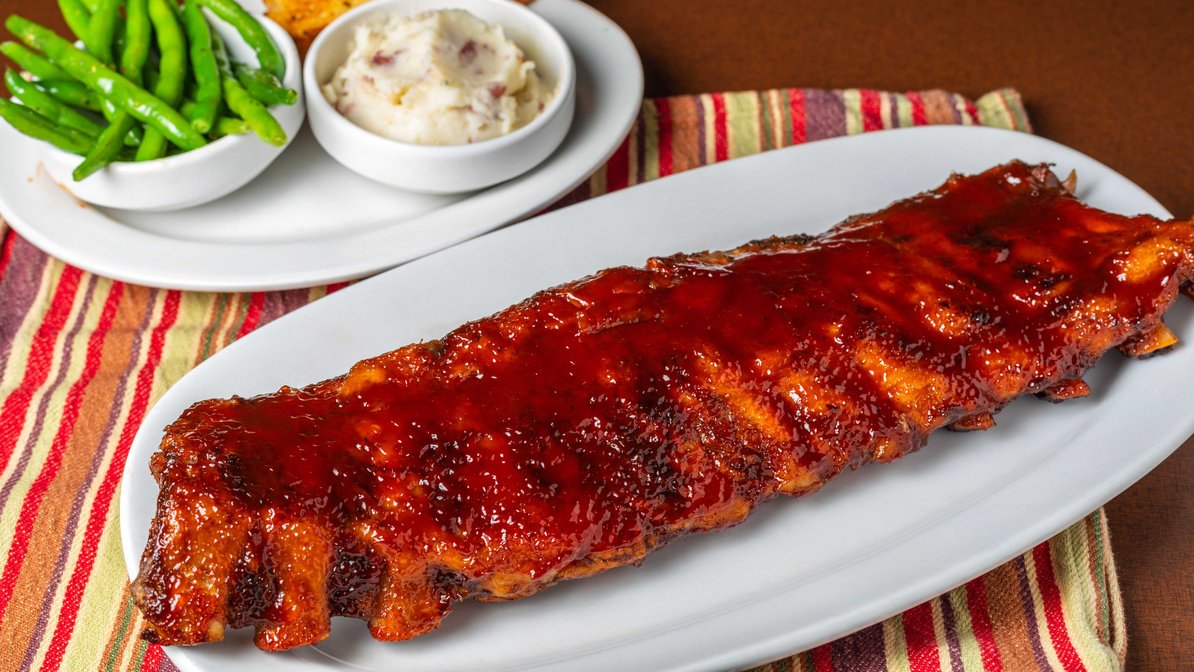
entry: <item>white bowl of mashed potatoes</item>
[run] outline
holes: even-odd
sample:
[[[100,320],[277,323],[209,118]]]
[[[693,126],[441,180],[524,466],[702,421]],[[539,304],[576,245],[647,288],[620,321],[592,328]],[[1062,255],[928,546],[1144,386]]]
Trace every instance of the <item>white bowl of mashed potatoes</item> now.
[[[346,13],[321,32],[308,53],[303,75],[311,129],[322,147],[340,163],[363,176],[399,188],[428,193],[454,193],[478,190],[514,178],[546,160],[565,138],[572,121],[575,104],[575,67],[566,43],[554,28],[530,9],[509,0],[375,0]]]

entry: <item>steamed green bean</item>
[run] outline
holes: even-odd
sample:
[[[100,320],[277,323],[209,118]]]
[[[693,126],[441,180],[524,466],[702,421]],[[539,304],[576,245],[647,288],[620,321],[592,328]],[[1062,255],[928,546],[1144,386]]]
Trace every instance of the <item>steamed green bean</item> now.
[[[182,100],[187,73],[187,49],[182,27],[174,9],[170,7],[174,0],[148,0],[149,15],[155,31],[160,57],[158,73],[159,77],[154,89],[154,94],[171,106],[177,106]],[[155,159],[165,155],[166,140],[156,129],[150,128],[146,132],[141,144],[136,153],[135,160],[142,161]]]
[[[260,23],[234,0],[195,0],[201,5],[209,9],[220,18],[235,28],[242,38],[257,55],[259,66],[280,80],[285,77],[286,67],[282,54],[270,35]]]
[[[49,119],[6,99],[0,98],[0,116],[18,131],[27,136],[50,143],[59,148],[72,153],[84,154],[91,143],[91,139],[76,133],[70,133],[70,129],[55,125]]]
[[[13,97],[23,105],[59,125],[75,129],[93,137],[98,137],[105,127],[90,117],[64,104],[34,84],[24,81],[15,70],[7,69],[4,75],[5,84]]]
[[[73,47],[70,43],[50,30],[19,16],[9,16],[5,26],[28,46],[43,52],[50,61],[97,92],[104,95],[116,105],[140,121],[159,130],[169,140],[183,149],[195,149],[207,143],[183,116],[163,101],[101,63],[98,59]]]
[[[256,98],[267,106],[284,105],[293,105],[297,100],[297,92],[293,89],[286,87],[274,76],[270,73],[260,69],[256,69],[237,63],[234,67],[234,73],[238,81]]]
[[[224,99],[230,111],[246,121],[260,138],[270,144],[277,146],[285,144],[287,137],[285,132],[266,107],[249,93],[236,79],[232,72],[223,43],[218,36],[213,35],[214,54],[221,71]]]
[[[20,67],[38,79],[67,80],[71,79],[65,72],[40,55],[21,44],[10,41],[0,42],[0,51]]]
[[[92,18],[92,12],[79,0],[58,0],[58,7],[68,28],[74,35],[77,40],[82,41],[90,50],[92,47],[90,26]]]
[[[99,113],[101,107],[98,99],[93,92],[77,81],[62,79],[40,79],[35,83],[49,94],[65,104]]]
[[[90,41],[83,39],[90,53],[103,63],[112,67],[116,64],[115,49],[116,37],[120,16],[120,0],[100,0],[97,8],[91,17],[89,28]]]
[[[196,130],[201,133],[207,133],[214,124],[222,99],[222,85],[220,71],[213,50],[211,29],[196,0],[187,0],[182,13],[184,27],[189,41],[191,65],[195,81],[195,105],[191,112],[187,114]]]

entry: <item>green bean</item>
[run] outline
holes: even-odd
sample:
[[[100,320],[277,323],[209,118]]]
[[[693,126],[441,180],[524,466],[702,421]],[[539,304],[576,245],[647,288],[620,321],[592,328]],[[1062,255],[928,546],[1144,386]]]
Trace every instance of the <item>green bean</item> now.
[[[185,114],[192,122],[193,127],[200,133],[206,133],[211,129],[222,101],[222,86],[220,72],[213,53],[211,29],[196,0],[187,0],[183,10],[183,21],[190,47],[190,55],[195,84],[195,105],[191,112]]]
[[[101,108],[100,103],[94,93],[75,80],[39,79],[36,84],[46,91],[49,95],[66,104],[95,112],[99,112]]]
[[[40,55],[21,44],[10,41],[0,42],[0,53],[2,53],[23,69],[31,74],[39,80],[66,80],[71,79],[66,73]]]
[[[57,124],[78,130],[92,137],[98,137],[105,127],[88,116],[67,106],[35,85],[22,79],[15,70],[7,69],[4,76],[5,83],[12,96],[24,106],[40,114]]]
[[[54,121],[38,113],[34,110],[21,105],[19,108],[27,117],[36,119],[40,123],[46,125],[54,130],[61,135],[71,140],[73,144],[89,147],[91,143],[95,142],[96,138],[91,135],[70,127],[54,123]],[[16,101],[7,101],[11,103]]]
[[[285,77],[286,65],[282,55],[272,38],[259,21],[242,8],[235,0],[195,0],[201,5],[209,9],[220,18],[233,26],[245,41],[256,53],[260,67],[273,74],[280,80]]]
[[[136,124],[134,117],[122,111],[113,123],[106,128],[95,143],[86,154],[85,158],[73,171],[72,176],[75,181],[82,181],[117,158],[124,148],[124,138]]]
[[[230,117],[219,117],[213,127],[213,134],[217,137],[222,137],[230,135],[239,135],[248,133],[252,131],[250,125],[242,119]]]
[[[221,71],[224,99],[230,111],[247,122],[257,135],[263,140],[272,145],[281,146],[286,143],[286,133],[265,106],[245,90],[232,74],[224,44],[218,35],[213,34],[213,51]]]
[[[171,6],[175,4],[174,0],[148,0],[149,14],[155,31],[160,54],[159,74],[161,78],[156,87],[164,93],[158,95],[175,107],[181,103],[186,80],[189,73],[188,67],[187,44],[179,16]]]
[[[14,14],[5,23],[7,29],[28,45],[45,53],[49,60],[140,121],[159,130],[168,140],[186,150],[195,149],[207,143],[182,115],[158,98],[104,65],[92,56],[79,50],[52,31]]]
[[[81,41],[90,49],[91,45],[90,25],[92,18],[92,12],[79,0],[58,0],[58,6],[67,26],[77,39]]]
[[[9,41],[0,44],[0,51],[39,80],[39,84],[51,95],[68,104],[104,113],[105,118],[113,122],[121,112],[111,102],[99,97],[40,55],[19,43]],[[140,61],[143,65],[150,40],[150,25],[145,9],[145,0],[128,0],[126,34],[140,34]],[[142,128],[135,125],[125,139],[125,145],[136,146],[141,142]],[[140,82],[140,66],[133,67],[133,72],[122,65],[122,71],[131,81]],[[133,48],[129,48],[127,36],[122,62],[126,62],[131,56],[136,62],[137,42]]]
[[[116,106],[109,99],[102,97],[99,100],[102,114],[110,125],[118,125],[129,129],[124,138],[123,144],[129,147],[139,146],[143,137],[144,129],[142,125],[134,123],[129,123],[130,115]]]
[[[252,132],[251,127],[242,119],[234,117],[222,116],[218,116],[211,129],[211,135],[217,137],[223,137],[229,135],[238,135]],[[193,100],[188,99],[183,102],[180,108],[184,115],[189,116],[193,115],[197,103]]]
[[[30,137],[47,142],[63,150],[78,154],[84,154],[92,141],[78,134],[67,133],[70,129],[55,126],[50,120],[9,100],[0,98],[0,116],[18,131]]]
[[[181,102],[188,73],[186,41],[178,17],[170,6],[175,0],[148,0],[148,10],[154,28],[161,57],[159,68],[159,80],[155,86],[154,94],[170,105],[175,106]],[[166,140],[156,129],[151,128],[146,130],[144,138],[136,153],[135,161],[144,161],[159,158],[165,154]]]
[[[91,41],[83,40],[90,53],[106,65],[115,65],[116,61],[113,48],[118,24],[120,4],[119,0],[100,0],[98,7],[91,18],[89,30]]]
[[[279,80],[270,73],[263,70],[250,68],[240,63],[235,63],[234,70],[237,80],[257,99],[268,106],[283,105],[293,105],[297,100],[297,92],[293,89],[283,86]]]
[[[127,113],[116,107],[107,98],[100,97],[99,100],[101,109],[100,112],[109,125],[114,123]],[[134,128],[130,131],[125,140],[126,145],[135,147],[140,144],[143,133],[140,125],[134,123]]]
[[[144,67],[149,59],[149,47],[153,40],[153,28],[149,20],[149,12],[145,0],[129,0],[124,9],[125,16],[124,27],[124,46],[121,50],[121,73],[133,83],[140,86]],[[129,117],[129,113],[119,109],[113,101],[106,97],[100,97],[100,106],[108,123],[114,127],[130,129],[124,136],[123,145],[129,147],[139,147],[145,131]],[[94,165],[98,162],[99,166],[92,168],[90,164],[91,172],[116,159],[117,150],[104,143],[92,150],[88,157]],[[91,154],[104,152],[104,156]]]
[[[74,171],[73,178],[80,181],[112,162],[120,159],[129,147],[138,147],[142,144],[145,131],[127,111],[117,109],[109,98],[104,97],[102,101],[104,110],[110,121],[110,126],[88,153],[85,159]],[[142,73],[149,57],[152,40],[152,28],[147,6],[147,0],[127,0],[123,43],[120,54],[120,71],[131,82],[138,85],[142,84]]]
[[[121,113],[114,103],[101,95],[99,99],[102,114],[106,120],[110,123],[114,121],[117,115]]]
[[[100,0],[82,0],[83,4],[84,4],[90,13],[94,14],[98,9],[100,4]]]
[[[142,83],[142,72],[148,60],[152,39],[152,24],[150,19],[146,0],[128,0],[126,4],[125,41],[120,57],[120,72],[132,82],[139,85]]]

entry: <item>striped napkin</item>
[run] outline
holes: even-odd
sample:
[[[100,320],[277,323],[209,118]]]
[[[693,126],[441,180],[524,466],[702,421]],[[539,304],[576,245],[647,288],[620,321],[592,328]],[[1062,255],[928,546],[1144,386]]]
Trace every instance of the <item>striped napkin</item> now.
[[[157,290],[113,281],[75,269],[39,251],[0,223],[0,565],[0,670],[175,670],[161,648],[137,639],[142,621],[131,601],[119,542],[117,500],[120,475],[132,439],[148,408],[164,391],[205,358],[255,328],[340,288],[336,285],[295,291],[243,294],[217,294]],[[1121,668],[1125,652],[1124,621],[1103,512],[1099,510],[1049,541],[962,587],[853,635],[758,669],[827,671],[864,670],[970,672],[1004,670],[1107,670]],[[638,124],[608,163],[560,204],[566,204],[705,164],[807,141],[874,130],[926,124],[978,124],[1030,131],[1019,95],[1006,89],[972,100],[940,91],[900,94],[863,90],[786,89],[657,99],[645,103]]]

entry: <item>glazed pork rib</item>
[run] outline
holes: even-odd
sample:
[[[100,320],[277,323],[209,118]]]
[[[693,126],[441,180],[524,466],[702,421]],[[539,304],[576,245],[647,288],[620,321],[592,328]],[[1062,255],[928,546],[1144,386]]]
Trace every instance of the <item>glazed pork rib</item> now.
[[[151,466],[162,491],[133,594],[148,623],[144,638],[167,645],[219,641],[227,627],[255,627],[258,647],[280,651],[327,637],[333,614],[367,619],[374,638],[404,640],[436,628],[455,601],[519,599],[558,581],[640,561],[650,550],[683,535],[735,525],[763,500],[811,493],[846,467],[889,461],[919,448],[936,428],[986,429],[1003,405],[1028,392],[1059,400],[1088,393],[1080,377],[1111,347],[1139,357],[1175,343],[1160,317],[1194,278],[1194,223],[1113,215],[1085,206],[1045,167],[1011,163],[972,177],[955,176],[936,190],[849,220],[818,237],[772,238],[729,251],[651,259],[644,268],[614,268],[547,291],[435,341],[410,345],[359,363],[342,377],[261,397],[200,401],[169,427]]]

